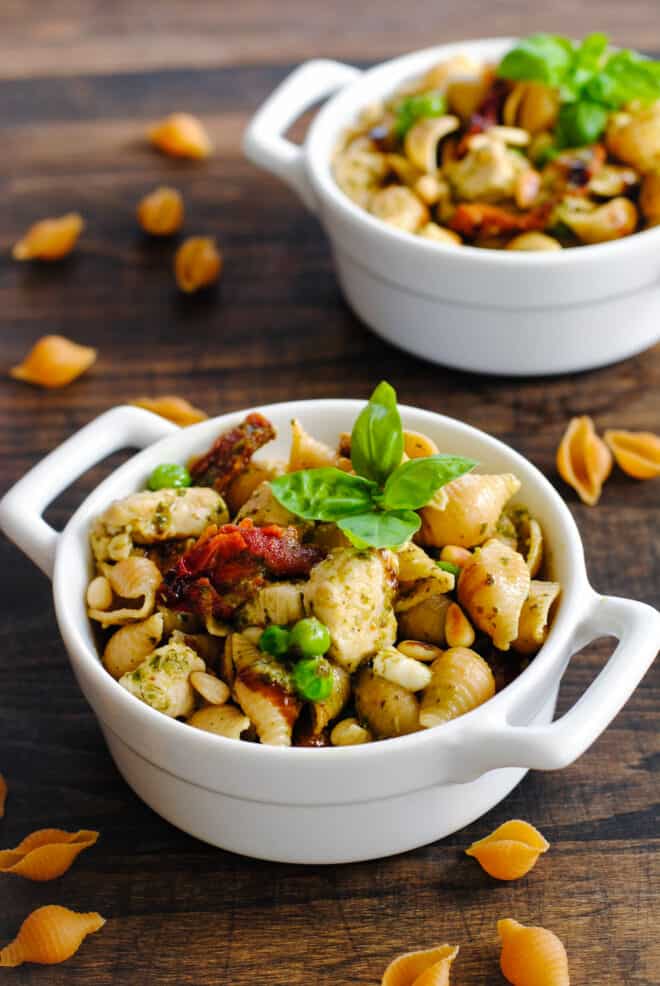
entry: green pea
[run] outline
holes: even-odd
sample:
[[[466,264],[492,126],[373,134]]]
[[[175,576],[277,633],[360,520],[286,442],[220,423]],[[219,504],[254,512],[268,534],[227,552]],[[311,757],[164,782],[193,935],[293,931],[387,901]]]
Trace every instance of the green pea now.
[[[284,655],[288,652],[290,644],[290,632],[284,627],[274,624],[269,626],[264,630],[259,639],[258,645],[261,650],[274,656],[279,657]]]
[[[295,665],[292,672],[293,683],[300,697],[307,701],[323,701],[329,697],[332,691],[333,681],[331,666],[327,660],[317,657],[302,658]]]
[[[459,576],[461,571],[460,567],[452,563],[440,560],[435,563],[441,569],[454,575],[455,579]]]
[[[178,464],[168,463],[163,463],[158,466],[152,471],[147,484],[149,489],[153,491],[170,488],[177,488],[190,487],[192,480],[189,472],[186,467]]]
[[[327,626],[313,616],[298,621],[291,630],[290,639],[290,646],[298,651],[305,657],[317,657],[326,653],[330,646],[331,638]]]

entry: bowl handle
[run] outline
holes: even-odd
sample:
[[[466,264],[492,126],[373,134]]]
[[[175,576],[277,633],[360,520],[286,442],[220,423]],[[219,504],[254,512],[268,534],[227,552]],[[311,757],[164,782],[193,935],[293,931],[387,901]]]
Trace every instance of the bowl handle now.
[[[586,751],[606,728],[626,702],[652,663],[660,647],[660,613],[649,605],[620,597],[603,597],[593,594],[590,611],[576,632],[571,647],[572,654],[597,637],[612,636],[618,638],[618,644],[600,672],[572,708],[559,718],[547,725],[533,726],[512,725],[508,722],[486,721],[477,731],[467,730],[459,745],[461,759],[473,778],[492,769],[507,767],[522,767],[545,770],[562,768],[572,763]],[[462,770],[461,780],[468,779]]]
[[[253,117],[244,134],[243,149],[247,157],[254,163],[277,176],[296,191],[303,201],[312,211],[316,211],[316,201],[305,170],[304,151],[297,145],[282,136],[294,120],[315,103],[348,84],[361,74],[359,70],[351,66],[332,60],[318,59],[306,62],[291,73],[273,92]]]
[[[177,431],[178,426],[146,410],[128,406],[120,406],[101,415],[73,435],[49,454],[12,487],[0,502],[0,529],[51,579],[53,572],[58,532],[42,519],[42,512],[57,496],[89,468],[114,452],[124,448],[143,448]]]

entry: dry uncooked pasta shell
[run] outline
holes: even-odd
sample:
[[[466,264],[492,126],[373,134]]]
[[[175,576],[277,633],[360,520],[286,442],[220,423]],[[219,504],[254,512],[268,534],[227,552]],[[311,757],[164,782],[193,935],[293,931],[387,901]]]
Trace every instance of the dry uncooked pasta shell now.
[[[8,791],[8,787],[4,776],[0,773],[0,818],[4,818],[6,801]]]
[[[526,927],[511,918],[498,921],[497,929],[502,943],[500,966],[503,974],[513,986],[569,986],[570,981],[569,976],[567,955],[563,944],[553,932],[541,927]]]
[[[526,875],[533,867],[541,854],[549,850],[549,844],[537,829],[526,821],[514,819],[505,823],[484,838],[474,843],[466,850],[466,854],[475,858],[489,875],[500,880],[514,880]]]
[[[44,219],[31,226],[23,238],[14,245],[12,252],[13,259],[21,261],[36,259],[50,261],[58,260],[68,255],[73,249],[84,227],[84,221],[78,213],[70,213],[60,217]]]
[[[0,967],[16,967],[25,962],[31,962],[39,964],[56,964],[64,961],[75,954],[86,936],[99,930],[105,923],[105,919],[98,912],[79,913],[57,905],[46,905],[35,910],[24,920],[16,938],[0,951]]]
[[[212,150],[212,145],[209,137],[201,121],[189,113],[172,113],[172,114],[152,127],[149,131],[148,136],[151,143],[161,151],[171,156],[197,159],[207,158]]]
[[[34,881],[43,882],[57,878],[68,870],[80,852],[96,843],[100,833],[89,830],[82,830],[72,833],[57,829],[44,829],[30,833],[14,850],[0,850],[0,873],[12,873]]]
[[[627,474],[638,479],[647,479],[654,478],[660,475],[660,436],[650,432],[633,432],[622,430],[607,430],[604,436],[606,442],[613,454],[618,466]]]
[[[412,951],[399,956],[390,963],[383,976],[381,986],[448,986],[451,966],[459,951],[459,947],[446,944],[426,950]]]
[[[131,402],[134,406],[141,407],[169,420],[183,427],[194,424],[207,419],[208,415],[202,410],[189,403],[186,399],[173,395],[165,395],[158,397],[143,397],[135,399]]]
[[[595,432],[593,420],[587,415],[571,419],[557,450],[556,462],[559,473],[563,480],[575,489],[583,502],[589,505],[595,505],[600,497],[603,484],[611,472],[612,464],[612,456],[607,446]]]
[[[47,335],[39,338],[22,363],[10,369],[10,374],[13,378],[48,388],[58,388],[66,386],[87,370],[97,359],[97,349],[80,345],[60,335]]]

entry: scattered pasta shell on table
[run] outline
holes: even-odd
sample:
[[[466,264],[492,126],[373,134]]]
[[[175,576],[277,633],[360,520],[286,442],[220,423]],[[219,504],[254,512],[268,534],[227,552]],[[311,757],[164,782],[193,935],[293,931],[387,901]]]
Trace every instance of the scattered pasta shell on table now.
[[[46,905],[31,912],[23,922],[15,939],[0,950],[0,967],[15,967],[27,962],[42,964],[57,964],[70,958],[75,954],[86,936],[99,930],[105,923],[105,919],[98,912],[80,913],[58,905]]]
[[[489,875],[500,880],[514,880],[526,875],[536,863],[540,855],[549,849],[549,844],[537,829],[525,821],[516,819],[506,822],[484,838],[474,843],[466,850],[466,854],[475,858]]]
[[[426,950],[414,951],[402,954],[392,961],[386,970],[382,978],[381,986],[448,986],[451,966],[459,951],[459,947],[445,944]]]
[[[166,186],[160,186],[142,198],[136,210],[139,224],[144,231],[154,236],[168,236],[178,231],[182,226],[184,219],[184,205],[182,196],[177,189]]]
[[[569,986],[570,982],[566,950],[558,937],[550,930],[536,926],[527,927],[512,919],[499,920],[497,927],[502,944],[500,963],[501,970],[506,979],[515,986]]]
[[[140,397],[130,402],[132,405],[146,409],[183,427],[197,423],[207,419],[208,415],[202,410],[194,406],[185,399],[174,395],[165,395],[160,397]]]
[[[148,134],[150,142],[161,151],[171,156],[198,159],[208,158],[212,150],[212,145],[209,137],[201,121],[196,117],[187,113],[175,112],[156,124],[150,129]]]
[[[55,335],[47,335],[39,338],[22,363],[9,370],[12,378],[48,388],[58,388],[66,386],[90,368],[97,358],[97,349],[80,345],[63,336]]]
[[[8,786],[4,777],[1,773],[0,776],[0,819],[4,817],[5,811],[6,802],[8,791]]]
[[[178,287],[185,293],[192,293],[213,283],[217,280],[222,270],[223,260],[214,239],[210,237],[190,237],[184,241],[176,252],[174,264],[175,277]]]
[[[660,475],[660,436],[650,432],[633,432],[622,430],[607,430],[604,435],[605,441],[613,454],[618,466],[628,475],[637,479],[651,479]]]
[[[21,261],[35,259],[51,261],[60,259],[68,255],[73,250],[84,227],[84,219],[77,213],[70,213],[60,217],[41,220],[30,227],[23,238],[16,243],[12,250],[13,259]]]
[[[558,447],[556,461],[558,471],[562,479],[575,490],[585,504],[593,506],[598,502],[602,491],[602,486],[612,470],[612,455],[608,447],[596,433],[593,421],[588,415],[571,419]]]
[[[74,833],[56,829],[44,829],[30,833],[14,850],[0,850],[0,873],[12,873],[34,881],[43,882],[57,878],[68,870],[80,852],[96,843],[100,833],[84,829]]]

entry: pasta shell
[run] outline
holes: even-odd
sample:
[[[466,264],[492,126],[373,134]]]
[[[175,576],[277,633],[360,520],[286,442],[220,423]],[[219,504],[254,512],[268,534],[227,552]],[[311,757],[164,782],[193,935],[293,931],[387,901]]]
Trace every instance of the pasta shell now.
[[[480,545],[494,535],[499,517],[505,504],[520,488],[520,482],[513,474],[487,475],[468,473],[441,488],[431,501],[420,513],[422,524],[419,536],[421,543],[435,547],[450,545],[469,547]]]
[[[171,156],[198,159],[209,157],[212,150],[212,145],[208,135],[201,121],[192,114],[177,112],[170,115],[150,128],[148,135],[150,142],[161,151]]]
[[[261,484],[270,480],[281,474],[285,471],[285,463],[277,461],[250,461],[246,467],[231,483],[226,493],[227,504],[232,516],[237,513]]]
[[[589,505],[595,505],[600,497],[603,484],[611,472],[612,464],[612,456],[607,446],[595,432],[593,421],[588,415],[571,419],[557,450],[556,463],[559,474],[566,483],[575,489],[583,502]]]
[[[497,926],[502,945],[500,965],[503,974],[513,986],[570,986],[567,954],[563,945],[554,933],[541,927],[526,927],[512,919],[499,920]]]
[[[407,131],[404,142],[404,148],[407,156],[414,166],[424,173],[431,173],[437,170],[437,154],[438,146],[445,137],[459,128],[461,122],[456,116],[447,115],[439,117],[429,117],[419,120]]]
[[[397,615],[399,635],[418,641],[434,645],[442,645],[445,641],[444,629],[446,622],[446,616],[451,600],[447,595],[433,595],[411,608]]]
[[[114,678],[119,679],[124,674],[135,670],[142,662],[158,645],[163,634],[163,614],[155,613],[146,620],[120,627],[113,635],[108,642],[103,653],[103,663],[108,671]]]
[[[417,432],[403,430],[404,447],[404,451],[408,458],[413,459],[425,457],[439,453],[438,447],[434,441],[424,434]]]
[[[0,773],[0,819],[4,817],[5,812],[6,800],[8,792],[8,787],[4,776]]]
[[[445,944],[427,950],[413,951],[399,956],[390,963],[383,976],[381,986],[448,986],[451,966],[459,951],[459,947]]]
[[[107,565],[101,566],[115,595],[122,600],[133,600],[144,599],[139,607],[120,606],[116,609],[106,610],[88,609],[90,618],[100,622],[102,626],[119,625],[143,620],[151,614],[155,605],[155,594],[162,581],[162,576],[157,566],[148,558],[137,555],[132,555],[113,566]]]
[[[313,728],[313,734],[318,735],[334,719],[338,716],[348,701],[351,693],[351,680],[347,671],[332,662],[327,662],[330,664],[333,682],[331,692],[327,699],[311,703],[311,712]]]
[[[406,689],[375,674],[371,668],[365,667],[360,671],[354,686],[354,696],[359,719],[367,725],[377,738],[386,738],[409,734],[419,729],[419,703],[414,694]]]
[[[468,712],[482,704],[495,694],[495,682],[491,669],[484,659],[474,651],[461,647],[454,647],[444,652],[431,666],[432,678],[430,683],[422,694],[419,719],[421,726],[428,728],[443,724]]]
[[[240,671],[234,683],[234,694],[236,700],[245,714],[255,726],[262,744],[276,746],[291,746],[293,726],[300,712],[302,705],[295,694],[285,668],[275,660],[263,655],[258,661]]]
[[[69,213],[60,217],[41,220],[30,227],[24,237],[14,245],[12,252],[13,259],[21,261],[36,259],[50,261],[58,260],[66,256],[73,250],[84,227],[83,217],[77,213]]]
[[[521,555],[496,539],[491,539],[473,554],[471,561],[462,569],[458,586],[458,601],[467,611],[474,625],[490,636],[498,649],[508,650],[511,643],[518,635],[521,610],[529,593],[530,581],[529,571]]]
[[[44,829],[30,833],[14,850],[0,850],[0,873],[12,873],[34,881],[44,882],[57,878],[67,871],[80,852],[96,843],[99,833],[94,831],[82,830],[72,833],[56,829]]]
[[[372,741],[373,737],[369,729],[359,723],[357,719],[353,717],[349,717],[338,722],[333,728],[330,734],[330,741],[333,746],[343,746],[360,745]]]
[[[550,611],[561,590],[560,584],[553,582],[547,582],[532,580],[528,596],[523,605],[519,619],[518,636],[511,646],[518,652],[528,655],[535,654],[546,641],[549,629],[549,617]]]
[[[660,436],[649,432],[632,432],[620,430],[607,430],[604,436],[606,442],[613,454],[619,467],[627,474],[638,479],[647,479],[654,478],[660,475]]]
[[[535,827],[523,820],[511,820],[500,826],[485,838],[474,843],[466,850],[466,854],[475,858],[489,875],[500,880],[514,880],[526,875],[536,863],[540,855],[549,849],[549,844]]]
[[[293,472],[306,469],[329,467],[336,467],[348,471],[352,468],[350,459],[340,456],[330,447],[308,434],[298,419],[293,419],[291,423],[292,431],[290,453],[287,472]]]
[[[141,407],[184,427],[206,420],[208,416],[205,412],[189,403],[186,399],[173,395],[165,395],[156,398],[144,397],[138,398],[130,402],[134,406]]]
[[[12,368],[9,374],[14,378],[47,388],[55,389],[66,386],[87,370],[97,359],[97,349],[80,345],[60,335],[45,335],[37,341],[22,363]]]
[[[31,962],[39,964],[56,964],[64,961],[75,954],[86,936],[99,930],[105,923],[105,919],[97,912],[79,913],[57,905],[46,905],[35,910],[23,921],[15,940],[0,950],[0,967],[16,967],[25,962]]]

